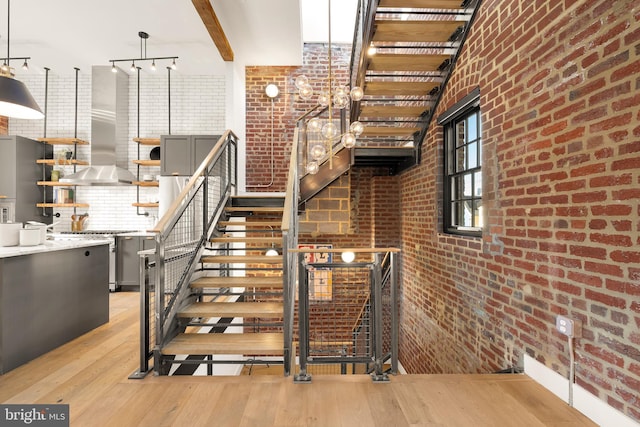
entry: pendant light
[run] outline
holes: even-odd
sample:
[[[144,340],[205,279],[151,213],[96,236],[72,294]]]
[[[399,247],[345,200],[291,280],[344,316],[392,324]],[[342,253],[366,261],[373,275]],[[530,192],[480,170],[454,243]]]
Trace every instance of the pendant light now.
[[[44,115],[33,97],[27,88],[25,84],[15,79],[10,66],[10,38],[9,34],[10,22],[10,0],[7,0],[8,7],[7,22],[7,56],[4,60],[8,67],[0,69],[0,116],[24,119],[42,119]]]

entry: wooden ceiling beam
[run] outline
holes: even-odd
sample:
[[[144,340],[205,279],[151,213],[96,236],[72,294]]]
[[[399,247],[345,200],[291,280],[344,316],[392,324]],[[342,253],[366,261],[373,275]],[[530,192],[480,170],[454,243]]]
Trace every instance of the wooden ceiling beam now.
[[[234,61],[234,54],[232,49],[221,25],[209,0],[192,0],[192,3],[196,9],[207,30],[218,50],[221,56],[224,61]]]

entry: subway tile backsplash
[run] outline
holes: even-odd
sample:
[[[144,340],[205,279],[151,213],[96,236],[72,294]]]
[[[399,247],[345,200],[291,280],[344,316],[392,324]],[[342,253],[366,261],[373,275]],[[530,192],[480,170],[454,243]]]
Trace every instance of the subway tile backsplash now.
[[[132,159],[149,159],[150,146],[140,146],[132,140],[136,137],[149,138],[167,134],[222,134],[225,129],[225,76],[182,76],[177,73],[171,74],[171,104],[169,109],[168,78],[166,73],[153,74],[144,71],[140,77],[140,103],[138,107],[138,83],[136,75],[129,75],[128,132],[128,143],[126,147],[118,146],[116,152],[118,165],[125,166],[135,174],[139,172]],[[32,138],[49,137],[77,137],[91,142],[91,70],[78,74],[78,91],[77,128],[75,121],[75,75],[65,75],[49,74],[46,131],[44,120],[9,119],[9,134]],[[136,200],[137,186],[97,187],[80,187],[76,188],[76,201],[89,204],[90,208],[76,208],[76,214],[89,213],[86,229],[147,230],[157,222],[157,208],[139,208],[140,213],[148,212],[148,216],[138,215],[138,209],[132,205]],[[32,94],[44,111],[45,105],[45,74],[22,74],[20,78],[29,88]],[[71,229],[72,208],[60,208],[53,212],[61,214],[53,231],[67,231]],[[158,202],[158,188],[140,186],[140,202]],[[78,146],[77,159],[90,161],[90,146]],[[140,177],[145,174],[159,175],[159,167],[140,167]],[[54,146],[54,156],[65,150],[67,146]],[[73,173],[73,166],[64,166],[64,174]]]

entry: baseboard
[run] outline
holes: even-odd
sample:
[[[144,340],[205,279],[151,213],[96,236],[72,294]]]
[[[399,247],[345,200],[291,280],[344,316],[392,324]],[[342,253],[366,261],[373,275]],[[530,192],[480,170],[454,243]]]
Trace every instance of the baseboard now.
[[[578,385],[574,383],[573,394],[573,407],[579,411],[602,427],[640,427],[640,423],[636,422],[594,395]],[[527,355],[524,356],[524,373],[563,400],[568,403],[569,387],[569,380],[565,378],[549,368]]]

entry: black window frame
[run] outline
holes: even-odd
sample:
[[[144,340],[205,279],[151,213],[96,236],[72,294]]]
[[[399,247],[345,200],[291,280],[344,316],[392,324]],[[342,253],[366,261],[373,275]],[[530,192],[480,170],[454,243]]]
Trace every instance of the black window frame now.
[[[482,130],[480,100],[480,90],[476,88],[438,118],[438,123],[443,126],[443,184],[443,229],[444,233],[474,237],[482,237],[483,223],[476,224],[476,209],[482,206]],[[471,204],[471,226],[461,225],[453,216],[463,215],[462,207],[466,204]],[[476,118],[476,134],[470,139],[468,138],[469,120],[472,116]],[[456,132],[460,126],[464,127],[464,139],[461,144],[456,136]],[[454,164],[456,158],[463,161],[465,165],[458,165]],[[469,155],[471,150],[475,150],[475,160]],[[472,189],[469,195],[464,192],[468,188]],[[460,206],[460,210],[456,211],[454,205]]]

